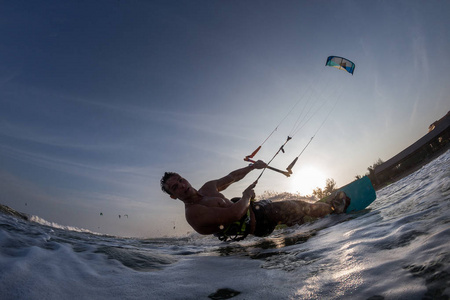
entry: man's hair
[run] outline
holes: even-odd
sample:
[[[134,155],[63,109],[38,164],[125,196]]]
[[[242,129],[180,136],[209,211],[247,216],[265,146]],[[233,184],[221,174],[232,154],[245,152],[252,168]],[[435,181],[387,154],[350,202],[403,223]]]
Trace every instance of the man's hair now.
[[[165,184],[167,180],[173,176],[178,175],[177,173],[171,172],[165,172],[165,173],[161,180],[160,179],[160,183],[162,191],[170,195],[172,195],[169,190],[166,189]]]

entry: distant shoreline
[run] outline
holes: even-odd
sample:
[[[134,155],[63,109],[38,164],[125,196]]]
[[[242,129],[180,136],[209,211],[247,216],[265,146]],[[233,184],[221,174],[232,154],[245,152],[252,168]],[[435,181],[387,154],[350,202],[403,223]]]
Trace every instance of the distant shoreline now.
[[[450,110],[445,116],[431,124],[428,129],[428,133],[400,152],[385,162],[382,163],[369,170],[370,171],[369,178],[371,179],[375,189],[378,190],[388,185],[397,181],[414,172],[444,153],[450,148]]]
[[[427,164],[431,162],[448,151],[450,148],[450,144],[447,144],[447,145],[438,151],[427,157],[418,163],[403,172],[398,174],[395,176],[390,178],[390,180],[382,182],[383,183],[374,184],[374,187],[376,191],[377,191],[404,178],[405,177],[417,171],[421,168]]]

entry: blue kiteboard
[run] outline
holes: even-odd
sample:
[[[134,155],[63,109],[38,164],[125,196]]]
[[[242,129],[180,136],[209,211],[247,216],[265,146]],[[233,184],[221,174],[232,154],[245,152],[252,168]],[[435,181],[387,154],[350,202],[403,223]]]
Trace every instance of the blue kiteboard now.
[[[376,193],[370,180],[368,176],[364,176],[364,177],[346,185],[338,189],[337,192],[344,191],[351,200],[349,207],[346,209],[346,213],[349,213],[353,211],[359,211],[364,209],[370,205],[376,198]],[[317,201],[320,202],[326,202],[327,198]]]

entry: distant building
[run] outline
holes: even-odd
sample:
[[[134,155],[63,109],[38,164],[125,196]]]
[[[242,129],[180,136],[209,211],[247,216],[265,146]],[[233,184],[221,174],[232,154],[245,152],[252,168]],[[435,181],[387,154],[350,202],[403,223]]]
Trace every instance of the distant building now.
[[[436,126],[437,126],[444,121],[450,117],[450,110],[444,117],[436,121],[429,126],[429,128],[428,132],[430,132],[436,128]]]

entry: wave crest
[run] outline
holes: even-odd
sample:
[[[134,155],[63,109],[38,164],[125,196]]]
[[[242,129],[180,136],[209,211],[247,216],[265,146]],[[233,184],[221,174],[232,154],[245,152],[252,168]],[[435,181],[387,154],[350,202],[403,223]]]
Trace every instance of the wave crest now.
[[[48,221],[40,217],[34,215],[30,215],[32,216],[29,216],[29,221],[30,221],[46,226],[58,229],[64,230],[77,232],[88,233],[98,235],[104,235],[102,234],[91,231],[87,229],[75,227],[76,226],[71,226],[61,225],[57,223]]]

